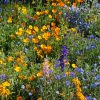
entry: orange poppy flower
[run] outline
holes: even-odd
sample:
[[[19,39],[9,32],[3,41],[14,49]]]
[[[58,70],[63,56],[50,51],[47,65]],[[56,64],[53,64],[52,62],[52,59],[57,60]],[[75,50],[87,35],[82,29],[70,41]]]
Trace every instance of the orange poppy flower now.
[[[52,21],[51,26],[53,26],[54,28],[55,24],[54,21],[53,23]]]
[[[73,3],[73,6],[76,7],[76,3]]]
[[[78,3],[81,3],[85,0],[77,0]]]
[[[56,5],[63,7],[64,7],[65,4],[61,1],[62,2],[60,2]]]
[[[32,81],[36,78],[35,77],[34,75],[28,78],[30,79],[28,80]]]
[[[51,35],[50,32],[47,32],[43,34],[42,37],[46,40],[48,40],[49,39]]]
[[[56,9],[52,9],[52,13],[56,13],[58,11]]]
[[[17,100],[22,100],[22,96],[17,96]]]
[[[31,40],[35,43],[38,43],[40,41],[36,38],[34,38]]]
[[[37,73],[37,77],[42,77],[43,76],[43,72],[41,71]]]
[[[32,19],[35,20],[37,20],[39,17],[36,15],[34,15]]]
[[[56,3],[52,3],[52,6],[57,6],[57,4]]]

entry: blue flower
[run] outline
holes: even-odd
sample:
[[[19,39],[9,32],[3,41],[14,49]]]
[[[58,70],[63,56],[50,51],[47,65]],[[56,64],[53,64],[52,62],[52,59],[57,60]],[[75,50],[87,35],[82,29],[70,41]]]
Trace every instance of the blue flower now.
[[[85,71],[81,68],[75,68],[76,72],[77,70],[78,72],[83,74],[84,72]]]
[[[73,77],[75,77],[75,73],[74,72],[70,72],[70,76]]]
[[[97,63],[95,63],[94,66],[95,68],[97,65]]]
[[[60,60],[59,59],[57,60],[56,61],[55,67],[59,67],[60,65]]]
[[[65,64],[64,63],[64,59],[67,59],[68,51],[67,47],[66,46],[62,46],[62,48],[61,53],[62,53],[59,59],[61,68],[61,71],[64,71]]]
[[[100,85],[100,82],[96,82],[93,84],[91,84],[91,87],[94,88],[95,88],[95,87]]]
[[[98,4],[97,2],[95,5],[95,7],[99,8],[100,6],[99,2]]]
[[[65,78],[66,76],[66,74],[62,74],[62,78]]]
[[[93,43],[91,46],[92,49],[95,49],[96,47]]]
[[[49,74],[52,74],[53,72],[53,70],[51,68],[49,71]]]
[[[70,84],[70,82],[68,81],[66,81],[66,86],[69,86]]]
[[[5,4],[9,3],[9,0],[3,0],[4,5]]]
[[[95,80],[100,80],[100,75],[96,75],[98,76],[95,76]]]
[[[56,75],[55,78],[56,80],[60,80],[61,79],[60,75]]]
[[[1,74],[0,77],[3,81],[4,80],[6,79],[6,75],[5,74]]]
[[[93,39],[96,37],[94,35],[90,35],[89,37],[88,35],[88,38]]]
[[[87,96],[89,97],[86,97],[87,100],[93,100],[91,96]]]
[[[67,56],[68,54],[68,49],[65,47],[67,46],[63,46],[62,48],[62,52],[63,56]]]

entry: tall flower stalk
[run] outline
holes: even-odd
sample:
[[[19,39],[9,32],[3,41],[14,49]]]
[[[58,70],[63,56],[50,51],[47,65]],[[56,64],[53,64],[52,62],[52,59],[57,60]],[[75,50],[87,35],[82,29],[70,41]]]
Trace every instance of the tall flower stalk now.
[[[62,73],[63,72],[67,61],[68,51],[68,50],[66,46],[62,46],[61,55],[59,59],[57,61],[56,67],[60,66],[61,68]]]

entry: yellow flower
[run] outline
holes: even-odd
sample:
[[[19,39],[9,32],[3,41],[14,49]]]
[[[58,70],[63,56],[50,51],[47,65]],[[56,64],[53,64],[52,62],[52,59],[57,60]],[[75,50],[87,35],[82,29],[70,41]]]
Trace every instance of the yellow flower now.
[[[43,38],[39,35],[38,38],[40,40]]]
[[[73,82],[76,86],[80,86],[81,84],[81,83],[78,78],[75,78],[74,77]]]
[[[39,16],[41,13],[39,12],[35,12],[37,13],[35,14]]]
[[[8,56],[10,57],[7,57],[7,61],[10,62],[12,62],[14,60],[12,56]]]
[[[74,68],[77,68],[77,65],[76,64],[72,64],[73,69]]]
[[[77,92],[76,94],[78,98],[78,100],[87,100],[84,95],[80,92]]]
[[[9,89],[5,89],[5,87],[1,93],[0,92],[1,97],[2,95],[6,96],[11,94],[11,93]]]
[[[47,28],[45,25],[41,28],[44,30],[48,29]]]
[[[40,29],[36,26],[34,26],[34,29],[37,33],[39,30]]]
[[[0,60],[0,64],[3,64],[3,60],[1,58]]]
[[[82,92],[82,90],[80,86],[76,86],[76,91],[78,92]]]
[[[52,15],[48,15],[49,18],[52,19]]]
[[[41,55],[42,54],[42,50],[37,50],[37,55]]]
[[[17,29],[21,32],[23,32],[23,29],[21,28]]]
[[[67,72],[64,74],[69,75],[70,75],[70,72]]]
[[[15,35],[22,36],[22,32],[21,31],[17,31],[16,33],[17,34]]]
[[[21,72],[21,68],[17,66],[13,69],[17,72]]]
[[[12,23],[12,17],[9,17],[7,21],[8,23]]]
[[[40,47],[42,48],[42,49],[46,47],[47,46],[43,44],[42,43]]]
[[[4,82],[0,85],[0,96],[6,96],[11,94],[10,90],[6,88],[11,85],[10,84],[8,81],[6,81]]]
[[[26,33],[31,34],[32,34],[31,29],[27,29],[26,32]]]
[[[37,51],[39,49],[36,47],[34,47],[34,50]]]
[[[16,61],[17,63],[22,64],[24,63],[24,58],[20,57],[18,57]]]
[[[36,100],[42,100],[42,97],[40,97]]]
[[[60,41],[60,37],[58,36],[56,36],[56,41]]]
[[[77,32],[77,29],[75,28],[71,28],[72,33],[73,32]]]
[[[37,73],[37,77],[42,77],[43,76],[43,72],[41,71]]]
[[[28,40],[30,39],[27,38],[23,39],[24,44],[25,43],[28,43],[30,41]]]
[[[33,30],[31,29],[33,28],[32,25],[29,25],[29,29]]]
[[[70,4],[72,2],[68,1],[67,4]]]
[[[6,81],[2,83],[2,86],[5,87],[10,86],[10,83],[7,81]]]
[[[23,6],[22,8],[22,12],[23,14],[27,14],[27,10],[26,7]]]

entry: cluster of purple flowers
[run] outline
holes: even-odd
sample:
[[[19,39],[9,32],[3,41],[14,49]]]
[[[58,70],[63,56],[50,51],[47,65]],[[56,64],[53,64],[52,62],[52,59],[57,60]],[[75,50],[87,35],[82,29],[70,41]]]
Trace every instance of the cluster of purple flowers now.
[[[61,67],[61,71],[64,71],[65,65],[64,60],[68,61],[67,60],[68,50],[66,47],[67,46],[62,46],[61,55],[59,59],[57,61],[55,67],[59,67],[60,66]]]
[[[81,68],[75,68],[75,72],[76,71],[82,74],[84,73],[84,70]]]
[[[89,50],[97,48],[96,47],[94,43],[93,43],[88,46],[86,46],[86,50]]]
[[[1,74],[0,77],[1,80],[5,80],[6,79],[6,75],[5,74]]]
[[[9,0],[1,0],[1,3],[6,4],[10,3],[9,2]]]
[[[70,28],[77,27],[77,28],[79,32],[83,32],[89,34],[89,32],[90,24],[84,21],[84,17],[83,19],[80,14],[81,11],[77,10],[79,11],[74,11],[70,9],[71,11],[70,12],[66,12],[65,19],[69,22],[69,26]]]

